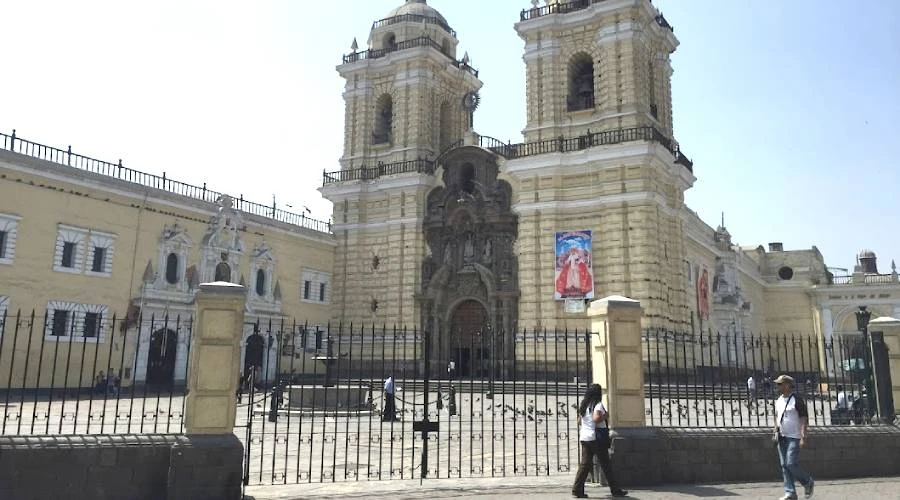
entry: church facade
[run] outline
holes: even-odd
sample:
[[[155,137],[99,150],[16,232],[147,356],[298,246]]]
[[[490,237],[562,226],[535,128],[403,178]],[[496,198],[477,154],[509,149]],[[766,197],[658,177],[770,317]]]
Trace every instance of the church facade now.
[[[434,353],[454,356],[452,345],[465,345],[481,334],[533,329],[573,330],[591,327],[583,304],[603,296],[622,295],[639,300],[644,308],[644,326],[693,333],[714,331],[738,336],[764,332],[802,334],[828,340],[835,334],[857,334],[850,322],[858,305],[867,304],[875,315],[900,315],[900,289],[896,273],[879,275],[872,256],[864,255],[854,276],[834,278],[817,249],[785,251],[779,243],[750,248],[735,246],[723,222],[713,229],[684,204],[684,194],[696,181],[693,165],[676,140],[672,104],[670,56],[679,45],[671,26],[649,0],[555,1],[523,10],[515,29],[523,41],[526,76],[524,143],[512,144],[481,135],[471,127],[482,83],[467,56],[457,54],[458,38],[446,19],[424,0],[409,0],[374,23],[365,49],[354,46],[336,69],[345,80],[345,141],[340,170],[326,174],[321,193],[334,203],[336,249],[333,318],[340,322],[414,325],[434,334]]]
[[[447,20],[424,0],[408,0],[374,23],[364,48],[355,42],[336,69],[346,81],[344,144],[339,170],[325,174],[321,193],[334,204],[332,224],[143,172],[0,133],[0,371],[24,386],[41,386],[67,379],[90,380],[94,373],[69,374],[64,368],[23,362],[50,351],[97,358],[100,367],[122,364],[124,383],[184,380],[190,327],[184,323],[156,325],[148,335],[136,336],[133,318],[189,317],[199,283],[220,280],[247,285],[242,367],[259,366],[268,380],[297,356],[294,346],[313,357],[322,337],[365,325],[387,325],[400,353],[418,368],[425,347],[439,372],[450,358],[462,365],[475,359],[540,361],[534,332],[585,331],[591,327],[584,306],[604,296],[621,295],[639,300],[644,310],[643,326],[690,334],[716,332],[736,338],[759,333],[804,335],[825,344],[835,338],[858,335],[854,311],[865,305],[873,316],[900,316],[900,282],[895,266],[883,273],[873,252],[861,251],[852,270],[829,269],[817,247],[786,251],[780,243],[748,247],[735,246],[723,220],[713,228],[686,205],[683,196],[696,180],[694,166],[677,141],[672,108],[670,56],[679,44],[669,23],[649,0],[555,1],[523,10],[514,28],[523,41],[526,80],[524,142],[514,144],[479,134],[472,126],[483,84]],[[316,329],[316,345],[307,347],[308,336],[279,335],[259,326],[285,321]],[[19,311],[39,317],[34,341],[15,340]],[[378,358],[379,345],[348,343],[355,361]],[[114,314],[128,324],[124,330],[102,323]],[[428,332],[425,344],[406,332]],[[738,352],[719,363],[739,363]]]

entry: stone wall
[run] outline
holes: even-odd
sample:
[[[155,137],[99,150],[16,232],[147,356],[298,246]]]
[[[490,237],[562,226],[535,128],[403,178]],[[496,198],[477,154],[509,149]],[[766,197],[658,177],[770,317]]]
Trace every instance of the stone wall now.
[[[654,485],[670,483],[712,483],[750,481],[781,481],[781,471],[777,452],[771,441],[769,429],[721,429],[644,428],[620,430],[614,440],[613,469],[625,487]],[[876,476],[892,476],[900,474],[900,428],[885,426],[881,427],[815,427],[810,429],[808,446],[800,452],[799,463],[816,479]]]
[[[241,497],[242,445],[235,436],[115,435],[93,435],[89,436],[30,436],[24,437],[0,436],[0,498],[21,500],[55,498],[102,500],[107,499],[237,499]]]

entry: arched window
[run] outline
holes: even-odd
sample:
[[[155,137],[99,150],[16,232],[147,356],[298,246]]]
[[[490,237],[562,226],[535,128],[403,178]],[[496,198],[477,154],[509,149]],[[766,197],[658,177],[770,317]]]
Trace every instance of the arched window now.
[[[388,94],[384,94],[376,101],[375,117],[375,121],[373,133],[373,144],[383,144],[390,143],[391,139],[393,112],[392,97]]]
[[[165,278],[168,283],[173,285],[177,284],[179,275],[178,271],[178,267],[179,261],[177,254],[173,253],[169,253],[166,260],[165,274]]]
[[[221,262],[216,265],[215,271],[215,276],[214,281],[231,282],[231,272],[230,267],[226,262]]]
[[[396,37],[394,33],[388,33],[383,37],[382,48],[387,51],[392,51],[396,50]]]
[[[568,69],[568,92],[567,107],[568,111],[575,111],[594,108],[594,79],[593,62],[590,56],[584,53],[579,53],[573,57],[569,62]]]
[[[474,194],[476,185],[475,178],[475,167],[471,164],[463,164],[460,171],[460,186],[463,191],[469,194]]]
[[[262,297],[266,295],[266,275],[264,270],[258,269],[256,275],[256,282],[255,287],[257,295]]]

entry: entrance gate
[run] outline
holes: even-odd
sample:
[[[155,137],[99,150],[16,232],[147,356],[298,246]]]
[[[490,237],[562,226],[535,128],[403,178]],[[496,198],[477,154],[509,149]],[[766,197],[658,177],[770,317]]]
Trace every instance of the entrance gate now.
[[[263,391],[251,387],[239,405],[237,434],[245,444],[245,484],[282,484],[310,482],[429,478],[497,477],[519,475],[543,475],[571,471],[578,463],[578,433],[573,414],[591,376],[587,332],[520,332],[514,335],[470,336],[467,352],[490,352],[490,341],[505,345],[507,338],[515,346],[495,345],[495,349],[516,353],[514,360],[495,361],[487,356],[484,370],[464,370],[452,377],[432,378],[424,367],[429,363],[429,344],[439,340],[419,331],[369,327],[350,330],[327,328],[321,350],[306,340],[306,328],[282,325],[262,333],[281,339],[290,357],[282,357],[279,371],[283,384]],[[394,375],[396,420],[385,414],[385,377]],[[324,386],[326,368],[332,384]]]

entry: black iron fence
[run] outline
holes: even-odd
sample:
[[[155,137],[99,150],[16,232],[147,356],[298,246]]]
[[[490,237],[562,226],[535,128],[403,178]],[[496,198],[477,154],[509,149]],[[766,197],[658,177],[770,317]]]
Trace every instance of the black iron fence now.
[[[589,335],[585,332],[556,332],[526,331],[507,334],[486,330],[469,336],[444,338],[416,330],[368,326],[364,327],[318,326],[271,323],[257,326],[262,336],[277,339],[286,355],[279,357],[279,383],[262,392],[251,384],[242,391],[236,433],[246,445],[245,481],[256,484],[392,479],[540,475],[570,471],[578,464],[578,437],[574,410],[590,378]]]
[[[870,397],[866,390],[867,382],[872,375],[865,362],[868,353],[860,336],[838,337],[823,342],[814,335],[684,334],[663,330],[645,330],[643,334],[647,425],[671,427],[771,427],[775,424],[774,401],[779,395],[774,379],[781,374],[788,374],[796,380],[796,391],[807,401],[810,425],[844,425],[869,423],[875,413],[874,396]]]
[[[124,167],[121,158],[115,163],[96,159],[72,152],[71,145],[64,149],[44,145],[17,137],[14,129],[11,135],[0,133],[0,149],[6,150],[54,163],[106,176],[128,182],[205,202],[214,203],[226,195],[207,188],[206,183],[201,186],[192,185],[169,178],[164,171],[160,176]],[[330,222],[317,220],[302,214],[298,214],[279,209],[275,202],[270,206],[248,201],[241,195],[235,198],[231,197],[237,210],[250,214],[321,232],[331,232]]]
[[[4,407],[0,416],[0,435],[79,435],[90,434],[183,433],[184,383],[186,379],[192,323],[191,316],[119,316],[83,309],[60,309],[27,313],[4,313],[0,322],[0,403]]]

